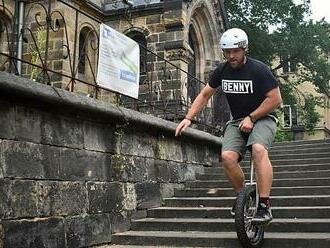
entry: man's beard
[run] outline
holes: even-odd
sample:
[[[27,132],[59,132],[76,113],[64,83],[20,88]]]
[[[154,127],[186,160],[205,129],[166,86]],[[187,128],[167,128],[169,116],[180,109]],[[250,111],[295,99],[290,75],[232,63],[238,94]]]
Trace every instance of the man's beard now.
[[[238,60],[234,59],[236,60],[228,61],[232,68],[237,69],[235,68],[239,68],[245,64],[244,61],[245,63],[245,55],[242,59]]]

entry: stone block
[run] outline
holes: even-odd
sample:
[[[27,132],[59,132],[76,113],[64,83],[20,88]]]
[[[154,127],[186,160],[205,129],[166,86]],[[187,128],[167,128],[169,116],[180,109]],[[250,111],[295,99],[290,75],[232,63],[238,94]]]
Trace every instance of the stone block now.
[[[87,190],[84,182],[62,182],[58,181],[50,182],[45,182],[41,181],[43,182],[39,182],[39,195],[38,208],[41,216],[75,215],[82,214],[86,213],[88,208]]]
[[[46,145],[41,145],[39,146],[42,156],[43,173],[44,172],[43,178],[48,179],[60,179],[60,173],[59,175],[60,167],[60,156],[61,150],[59,147],[55,147]]]
[[[147,26],[149,24],[157,24],[161,22],[161,15],[149,15],[151,16],[147,16],[146,18],[146,22]]]
[[[123,191],[122,210],[125,211],[132,211],[136,209],[137,205],[137,197],[136,192],[135,185],[131,183],[127,183],[123,184]]]
[[[180,9],[181,11],[182,5],[182,0],[173,0],[169,1],[165,1],[164,4],[164,10],[169,12],[169,11],[173,10],[177,10]]]
[[[58,178],[59,164],[59,149],[55,147],[39,145],[32,143],[7,140],[2,140],[0,143],[0,161],[3,175],[7,177],[13,177],[41,179],[51,179]]]
[[[187,175],[186,177],[187,169],[187,164],[180,163],[174,162],[171,161],[169,166],[170,170],[170,182],[176,183],[180,183],[185,182]]]
[[[187,181],[192,181],[196,179],[196,166],[189,164],[188,163],[185,167],[184,175],[184,179],[185,183]]]
[[[37,111],[31,108],[18,106],[16,108],[15,122],[16,132],[15,137],[16,135],[16,139],[20,140],[33,141],[33,142],[40,143],[41,137],[41,127],[42,115]]]
[[[158,183],[151,182],[148,182],[144,183],[139,183],[135,184],[135,188],[137,200],[137,208],[138,210],[143,209],[148,209],[154,207],[158,207],[161,205],[160,190],[160,184]]]
[[[138,210],[131,213],[131,218],[132,220],[136,220],[140,219],[147,218],[148,212],[147,214],[147,210]]]
[[[2,221],[1,224],[4,234],[4,238],[3,243],[4,247],[17,248],[21,247],[46,248],[53,248],[66,247],[63,218],[45,218],[43,219],[22,220]]]
[[[109,181],[111,178],[111,155],[105,153],[74,149],[62,148],[60,158],[60,167],[59,172],[61,179],[68,180],[90,180]]]
[[[112,181],[132,182],[155,181],[157,180],[156,175],[154,164],[154,159],[150,158],[146,158],[133,156],[126,156],[118,154],[112,156]]]
[[[124,194],[123,191],[123,185],[119,183],[113,182],[88,182],[87,185],[88,196],[89,206],[89,214],[95,213],[99,213],[112,212],[116,211],[119,212],[123,207]]]
[[[145,162],[145,158],[138,157],[132,156],[126,156],[118,154],[116,154],[112,156],[112,180],[116,181],[131,182],[145,181],[147,180],[148,172],[148,167],[146,167]]]
[[[177,40],[173,41],[167,42],[166,43],[164,47],[166,50],[181,49],[185,49],[184,40]]]
[[[160,139],[159,137],[158,144],[157,142],[158,148],[156,158],[164,160],[168,160],[182,162],[183,160],[181,143],[175,140],[161,137]]]
[[[159,40],[159,35],[157,34],[151,34],[153,35],[149,35],[147,38],[147,42],[149,43],[158,42]]]
[[[126,211],[122,211],[120,212],[116,212],[112,214],[112,229],[113,233],[119,233],[124,232],[130,230],[131,222],[131,217],[130,212]]]
[[[0,105],[0,138],[3,138],[14,139],[15,135],[15,107],[11,104],[6,102],[2,102],[1,100]]]
[[[156,176],[156,180],[159,182],[169,182],[170,180],[170,172],[169,165],[170,165],[169,161],[163,160],[155,160],[154,163],[155,172]]]
[[[182,143],[182,149],[183,161],[187,162],[188,163],[196,163],[198,162],[197,153],[196,155],[197,150],[197,146],[195,144],[187,143]]]
[[[154,139],[153,138],[142,133],[133,133],[121,131],[117,131],[116,133],[118,145],[118,148],[117,153],[132,155],[134,155],[142,157],[154,157],[155,152],[156,148],[156,143]]]
[[[155,159],[153,158],[145,158],[145,162],[144,166],[147,168],[147,181],[150,182],[154,182],[158,181],[157,176],[157,172],[155,166]]]
[[[91,246],[103,243],[107,243],[111,242],[111,236],[112,228],[111,219],[109,214],[98,214],[96,215],[88,215],[69,217],[65,219],[65,228],[67,243],[67,247],[74,247],[74,248]]]
[[[2,220],[7,219],[22,218],[33,217],[38,215],[38,184],[34,181],[26,180],[28,181],[18,180],[0,179],[0,217]]]
[[[175,32],[167,32],[159,34],[159,42],[164,42],[173,41],[175,38]]]
[[[88,121],[84,122],[84,148],[88,150],[100,151],[107,152],[111,152],[115,150],[114,128],[114,127],[108,124],[102,124],[91,122],[86,122]]]
[[[160,187],[161,198],[169,198],[174,196],[174,193],[175,189],[183,189],[185,187],[184,184],[167,183],[162,183],[161,182]]]
[[[84,141],[83,138],[83,122],[78,120],[57,116],[55,115],[45,114],[43,120],[41,128],[42,129],[41,134],[41,142],[44,144],[48,144],[60,146],[64,146],[74,148],[83,148]]]

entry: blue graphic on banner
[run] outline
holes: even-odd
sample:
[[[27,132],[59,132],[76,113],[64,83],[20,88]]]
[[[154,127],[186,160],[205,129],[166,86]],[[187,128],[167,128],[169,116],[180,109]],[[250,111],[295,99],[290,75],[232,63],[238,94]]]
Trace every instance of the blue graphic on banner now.
[[[136,84],[137,79],[136,76],[137,76],[136,74],[129,71],[124,70],[120,70],[120,79],[128,81]]]

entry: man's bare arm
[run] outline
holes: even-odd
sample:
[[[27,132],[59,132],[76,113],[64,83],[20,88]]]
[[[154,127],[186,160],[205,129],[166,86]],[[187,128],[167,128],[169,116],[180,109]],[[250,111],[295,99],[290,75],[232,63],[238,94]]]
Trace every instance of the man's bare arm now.
[[[251,132],[253,127],[254,122],[270,113],[282,103],[282,100],[280,92],[279,87],[273,89],[266,93],[266,97],[264,101],[260,104],[260,106],[256,109],[247,117],[242,120],[239,126],[242,131],[245,132]]]
[[[191,107],[186,115],[184,120],[179,123],[176,129],[175,136],[179,136],[191,123],[191,122],[195,117],[206,105],[208,101],[214,93],[215,93],[216,89],[211,87],[207,84],[202,90],[196,98],[193,103]]]
[[[275,88],[266,93],[266,97],[265,99],[258,108],[251,113],[250,114],[253,120],[254,121],[255,121],[265,116],[270,113],[282,103],[282,100],[279,88],[278,86],[277,88]]]

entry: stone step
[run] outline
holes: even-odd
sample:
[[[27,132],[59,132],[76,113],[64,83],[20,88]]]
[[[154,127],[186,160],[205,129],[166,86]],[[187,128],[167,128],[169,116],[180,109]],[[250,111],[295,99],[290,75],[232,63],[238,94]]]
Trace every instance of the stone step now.
[[[198,246],[203,247],[211,247],[234,248],[241,247],[238,240],[235,232],[180,232],[170,231],[166,232],[162,231],[129,231],[122,233],[114,234],[112,237],[113,244],[130,245],[140,245],[144,247],[147,245],[181,247],[194,247]],[[292,232],[285,233],[283,232],[279,233],[265,232],[265,242],[263,247],[268,247],[277,248],[275,247],[288,248],[311,247],[326,248],[330,247],[330,233],[310,233]]]
[[[286,171],[278,172],[274,172],[273,176],[275,179],[294,178],[309,178],[326,177],[330,177],[330,170],[315,170],[313,171],[292,171],[288,172]],[[218,172],[219,173],[207,174],[196,174],[196,180],[202,180],[200,181],[207,180],[211,180],[226,179],[226,177],[224,173]],[[251,173],[247,172],[245,174],[245,178],[249,178],[250,174]]]
[[[231,207],[190,207],[160,207],[147,210],[147,217],[154,218],[231,218],[230,211]],[[330,214],[330,206],[298,206],[292,207],[284,206],[282,207],[272,206],[272,212],[275,218],[281,218],[329,218]]]
[[[292,165],[273,165],[273,169],[274,173],[279,172],[301,171],[307,171],[326,170],[330,170],[330,163],[320,163],[316,164],[312,164]],[[222,173],[223,169],[221,164],[217,165],[219,166],[211,167],[205,167],[204,169],[204,173],[207,174],[211,174]],[[245,164],[247,165],[241,166],[242,170],[246,173],[249,173],[250,169],[250,164]]]
[[[270,154],[270,156],[269,156],[271,161],[276,160],[285,160],[290,159],[288,160],[299,159],[309,159],[330,158],[329,153],[330,155],[330,150],[329,148],[326,152],[318,153],[299,153],[281,154],[283,153]],[[248,157],[243,161],[249,162],[249,158]]]
[[[164,206],[171,207],[228,207],[232,206],[234,201],[235,197],[174,197],[170,198],[164,198]],[[271,199],[271,205],[274,206],[330,206],[330,195],[302,195],[300,196],[273,196]]]
[[[329,164],[330,162],[330,152],[328,157],[319,158],[315,158],[295,159],[289,159],[291,158],[285,159],[280,159],[276,160],[272,159],[271,162],[273,166],[294,165],[313,164]],[[251,163],[248,161],[242,161],[241,164],[243,166],[247,166]]]
[[[281,179],[273,179],[273,187],[284,187],[305,186],[330,186],[330,178],[328,177],[320,178],[297,178],[287,179],[289,178]],[[186,183],[186,187],[191,188],[215,188],[230,187],[230,182],[229,184],[228,180],[224,179],[225,180],[209,180],[188,182]]]
[[[298,152],[294,151],[278,152],[271,152],[269,155],[269,157],[271,161],[276,160],[285,160],[304,159],[310,159],[329,158],[330,156],[329,157],[330,152],[330,148],[326,148],[328,149],[323,150],[323,152],[314,153],[309,150],[303,150]],[[243,159],[243,162],[246,163],[250,163],[250,158],[251,160],[250,154],[246,154]]]
[[[319,146],[323,144],[328,144],[330,143],[330,139],[320,139],[316,140],[303,140],[297,141],[279,142],[275,142],[273,143],[273,147],[289,147],[291,146],[295,147],[297,146],[312,145],[316,146],[315,145]]]
[[[189,231],[216,232],[220,232],[235,231],[234,220],[233,218],[220,219],[222,218],[188,218],[143,218],[145,219],[135,220],[132,223],[131,230],[136,231],[180,231],[184,232]],[[265,228],[265,231],[270,232],[319,232],[330,231],[330,219],[313,219],[299,218],[283,219],[274,217],[274,219],[271,224]]]
[[[172,248],[175,246],[156,246],[142,245],[144,246],[138,245],[112,245],[108,244],[110,245],[93,246],[93,248]],[[200,248],[202,247],[195,246],[191,247],[193,246],[186,246],[186,248]],[[213,248],[215,248],[217,247],[213,247]],[[212,248],[212,247],[208,247],[211,248]]]
[[[293,150],[285,148],[271,149],[269,152],[270,156],[275,155],[282,154],[280,155],[289,154],[293,154],[291,153],[297,154],[301,154],[318,153],[322,153],[329,152],[330,148],[330,144],[326,144],[328,145],[324,145],[321,147],[317,146],[313,146],[308,148],[297,148]],[[245,157],[249,157],[248,153]]]
[[[330,247],[330,139],[326,140],[304,141],[275,144],[270,153],[274,171],[274,181],[272,191],[271,203],[274,219],[271,225],[265,228],[265,241],[263,248],[281,248]],[[221,164],[217,167],[205,168],[204,175],[197,174],[197,181],[186,183],[186,189],[174,190],[175,198],[164,198],[164,206],[147,210],[147,218],[132,221],[131,231],[112,235],[112,245],[108,248],[152,247],[211,247],[236,248],[240,247],[234,228],[234,221],[229,212],[235,199],[235,194],[224,176]],[[241,164],[248,179],[250,168],[248,154]]]
[[[194,188],[188,189],[175,189],[174,194],[175,197],[209,197],[234,196],[236,194],[232,188]],[[296,187],[272,187],[271,195],[274,196],[287,195],[285,196],[292,195],[315,195],[330,194],[330,186],[300,186]]]

